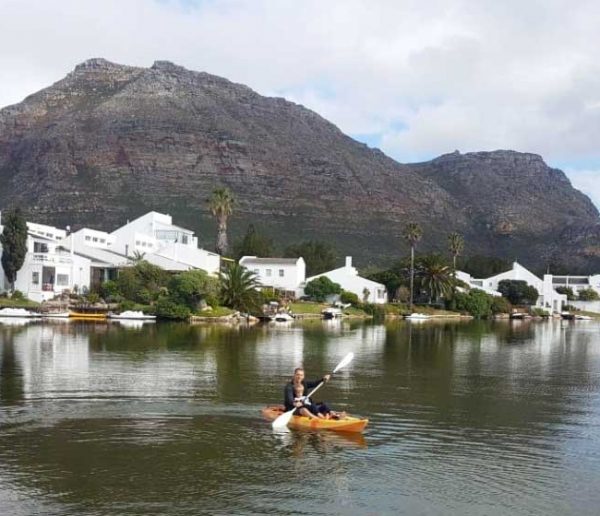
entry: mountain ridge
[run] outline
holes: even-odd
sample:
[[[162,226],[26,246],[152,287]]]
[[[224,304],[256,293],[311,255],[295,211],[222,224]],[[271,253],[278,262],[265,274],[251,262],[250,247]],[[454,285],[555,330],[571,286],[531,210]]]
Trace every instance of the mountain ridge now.
[[[547,166],[540,155],[506,150],[445,154],[426,162],[407,164],[397,162],[380,151],[352,139],[319,114],[282,98],[261,96],[248,87],[204,72],[194,72],[167,61],[157,61],[149,68],[121,65],[97,57],[80,64],[61,80],[0,111],[0,199],[0,209],[21,205],[32,218],[57,224],[111,229],[149,209],[168,212],[198,232],[201,242],[210,248],[215,230],[205,202],[215,186],[229,186],[239,201],[231,224],[234,235],[240,235],[251,221],[283,244],[317,238],[333,241],[341,253],[356,255],[363,263],[386,264],[407,249],[400,235],[404,222],[415,220],[425,227],[422,250],[444,250],[446,234],[455,229],[465,234],[468,253],[518,257],[526,264],[540,266],[572,254],[570,262],[580,269],[600,266],[600,216],[587,196],[574,189],[563,172]]]

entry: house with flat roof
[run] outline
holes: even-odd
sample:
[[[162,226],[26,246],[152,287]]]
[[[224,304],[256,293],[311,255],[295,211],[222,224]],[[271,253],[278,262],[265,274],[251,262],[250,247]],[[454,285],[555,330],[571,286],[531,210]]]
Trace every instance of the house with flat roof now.
[[[299,297],[302,292],[302,286],[306,278],[306,266],[303,258],[264,258],[253,256],[244,256],[239,261],[240,264],[254,273],[262,286],[269,287],[292,294],[292,292],[294,297]]]

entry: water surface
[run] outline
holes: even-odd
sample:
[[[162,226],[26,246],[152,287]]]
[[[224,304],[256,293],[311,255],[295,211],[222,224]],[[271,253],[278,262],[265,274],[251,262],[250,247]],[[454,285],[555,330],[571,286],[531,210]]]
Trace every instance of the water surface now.
[[[247,513],[300,514],[528,514],[560,515],[569,513],[598,515],[600,505],[600,325],[596,322],[474,322],[394,323],[384,325],[332,323],[234,328],[163,324],[133,325],[61,322],[18,325],[0,323],[0,514],[234,514]],[[283,385],[297,364],[304,364],[309,376],[317,376],[330,369],[350,350],[357,355],[350,369],[337,374],[321,395],[337,408],[371,418],[364,437],[305,432],[278,435],[259,417],[262,406],[280,401]]]

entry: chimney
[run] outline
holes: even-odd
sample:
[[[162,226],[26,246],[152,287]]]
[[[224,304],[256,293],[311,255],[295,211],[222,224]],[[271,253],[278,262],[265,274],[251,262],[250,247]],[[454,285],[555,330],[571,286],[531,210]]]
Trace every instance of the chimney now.
[[[352,257],[350,256],[346,256],[345,261],[345,267],[349,268],[352,267]]]

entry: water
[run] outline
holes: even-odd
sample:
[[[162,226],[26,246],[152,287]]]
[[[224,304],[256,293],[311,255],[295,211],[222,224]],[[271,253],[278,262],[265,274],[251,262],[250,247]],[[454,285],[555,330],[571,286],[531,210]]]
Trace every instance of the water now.
[[[12,326],[0,323],[0,513],[13,515],[194,514],[353,514],[526,515],[599,514],[600,509],[600,325],[596,322],[478,322],[392,323],[386,325],[323,323],[246,329],[160,324],[137,327],[109,324],[61,322]],[[303,363],[309,376],[317,376],[332,368],[350,350],[357,354],[351,367],[337,375],[321,394],[335,407],[371,418],[364,437],[300,431],[277,436],[259,416],[262,406],[280,401],[283,384],[296,365]]]

